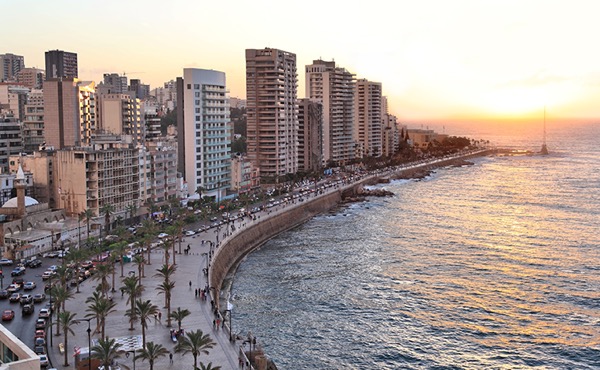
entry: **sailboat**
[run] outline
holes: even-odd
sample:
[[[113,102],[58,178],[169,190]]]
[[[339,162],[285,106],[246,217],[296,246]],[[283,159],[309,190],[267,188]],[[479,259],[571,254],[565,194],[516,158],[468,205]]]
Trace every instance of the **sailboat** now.
[[[544,106],[544,117],[543,136],[543,142],[540,153],[542,155],[547,155],[549,154],[546,143],[546,109]]]

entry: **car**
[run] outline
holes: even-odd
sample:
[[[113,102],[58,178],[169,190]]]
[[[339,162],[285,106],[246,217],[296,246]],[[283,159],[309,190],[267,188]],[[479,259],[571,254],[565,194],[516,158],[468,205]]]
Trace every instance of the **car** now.
[[[185,232],[186,237],[187,236],[191,236],[195,235],[195,232],[193,230],[189,230]]]
[[[42,275],[42,280],[47,280],[56,275],[56,272],[52,271],[45,271]]]
[[[26,268],[22,266],[19,266],[15,268],[11,271],[11,276],[20,276],[26,273]]]
[[[23,286],[23,289],[26,290],[32,290],[36,288],[36,283],[31,281],[28,281],[30,282],[26,282]]]
[[[59,252],[55,251],[51,252],[50,252],[46,254],[46,257],[51,258],[55,258],[59,256]]]
[[[45,346],[37,345],[34,348],[34,352],[39,355],[45,355],[46,353]]]
[[[39,314],[39,318],[44,319],[46,319],[50,317],[50,313],[51,313],[49,309],[47,308],[41,308]]]
[[[15,314],[13,310],[7,309],[8,310],[4,310],[2,314],[2,321],[10,321],[14,319]]]
[[[9,301],[12,302],[19,302],[21,297],[21,294],[19,293],[12,293],[10,297],[9,296]]]
[[[30,294],[23,294],[20,299],[20,303],[21,305],[28,304],[32,304],[33,302],[33,296]]]
[[[24,304],[22,308],[22,314],[24,315],[28,315],[33,313],[34,312],[34,308],[32,304]]]
[[[169,236],[169,234],[165,233],[160,233],[159,235],[158,233],[158,238],[165,238]]]
[[[1,290],[0,291],[0,299],[9,299],[7,298],[11,295],[10,294],[7,290],[3,289]]]
[[[36,330],[43,329],[45,330],[46,328],[46,320],[42,319],[37,319],[35,325]]]
[[[39,329],[35,331],[34,339],[35,338],[45,338],[46,336],[45,330],[41,329]]]
[[[55,272],[59,267],[56,265],[52,265],[50,266],[49,266],[47,270],[50,271]]]
[[[9,266],[13,265],[13,260],[5,258],[1,258],[3,259],[0,259],[0,265],[3,266]]]
[[[20,285],[16,284],[10,284],[7,289],[8,293],[11,294],[20,291],[21,287]]]
[[[35,303],[39,303],[43,302],[46,298],[46,295],[43,293],[38,293],[33,296],[33,302]]]
[[[45,368],[49,366],[49,361],[47,355],[43,354],[45,355],[39,355],[40,361],[40,365]]]
[[[46,341],[44,337],[38,337],[34,339],[35,346],[44,346],[46,345]]]
[[[42,261],[40,260],[31,260],[33,261],[29,261],[28,266],[25,266],[31,268],[36,268],[41,266],[42,265]]]

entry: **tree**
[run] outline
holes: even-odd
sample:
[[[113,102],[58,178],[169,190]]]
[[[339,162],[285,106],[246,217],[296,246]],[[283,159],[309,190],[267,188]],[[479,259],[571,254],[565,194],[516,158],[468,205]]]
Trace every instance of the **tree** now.
[[[71,327],[75,325],[80,323],[73,318],[77,315],[68,311],[62,311],[58,316],[58,323],[64,334],[64,348],[67,349],[69,348],[68,343],[68,334],[74,334],[74,333]],[[66,349],[64,352],[64,366],[69,366],[68,359],[68,352]]]
[[[120,266],[121,272],[121,277],[125,276],[124,275],[124,268],[123,255],[124,255],[128,245],[126,241],[120,241],[122,242],[115,243],[110,246],[111,254],[111,256],[116,255],[119,259]]]
[[[221,366],[212,366],[212,362],[211,361],[208,365],[204,365],[201,361],[199,370],[221,370]]]
[[[141,286],[141,281],[142,277],[145,277],[144,274],[145,259],[143,254],[136,254],[133,259],[133,263],[137,266],[138,272],[138,278]]]
[[[101,338],[105,338],[105,325],[107,316],[114,311],[116,304],[107,298],[97,291],[92,294],[92,296],[87,298],[85,302],[89,304],[86,310],[89,314],[85,318],[96,318],[96,325],[95,333],[101,332]]]
[[[105,338],[100,338],[97,345],[92,346],[91,351],[91,357],[100,360],[105,369],[109,369],[111,365],[114,361],[122,356],[126,352],[120,349],[122,345],[121,343],[117,343],[115,339]]]
[[[135,202],[128,205],[127,206],[127,211],[130,219],[133,219],[137,214],[138,208],[136,203]]]
[[[159,291],[159,294],[164,294],[165,296],[165,308],[167,308],[167,327],[171,327],[171,299],[172,291],[174,290],[175,284],[174,282],[162,281],[164,282],[159,285],[155,288]]]
[[[56,285],[51,288],[51,295],[55,301],[56,314],[57,320],[61,312],[61,308],[63,311],[65,307],[65,302],[69,299],[73,297],[73,293],[68,290],[65,286],[60,285]],[[60,330],[57,330],[55,335],[58,336],[60,335]],[[58,321],[57,326],[58,328]]]
[[[153,316],[157,315],[160,309],[149,300],[144,301],[140,300],[137,300],[135,306],[135,315],[139,318],[142,329],[143,348],[146,344],[145,338],[146,340],[146,331],[148,324],[149,319]]]
[[[187,316],[191,315],[191,313],[188,309],[184,309],[182,310],[179,306],[176,310],[170,313],[171,318],[173,318],[178,324],[178,330],[181,331],[182,322]]]
[[[76,292],[79,293],[80,283],[79,277],[78,273],[81,262],[85,260],[88,256],[88,251],[84,249],[76,249],[70,251],[66,258],[68,262],[72,263],[74,265],[74,269],[75,273],[73,278],[75,279],[76,283]]]
[[[197,367],[197,359],[199,355],[203,353],[208,355],[209,351],[216,343],[211,339],[209,334],[204,334],[201,330],[197,330],[193,331],[186,332],[184,336],[179,337],[178,342],[175,347],[175,352],[180,353],[184,355],[188,353],[192,353],[194,360],[194,369],[198,368]]]
[[[150,366],[150,370],[153,370],[154,362],[161,357],[163,357],[169,354],[169,351],[160,344],[156,344],[151,341],[146,343],[145,347],[140,351],[138,355],[136,355],[134,360],[140,359],[143,361],[147,360]]]
[[[90,222],[94,215],[93,211],[91,209],[87,209],[83,211],[82,214],[86,221],[87,231],[87,239],[91,238],[90,237],[89,235],[90,231]]]
[[[109,235],[110,225],[110,219],[111,215],[115,212],[115,208],[113,204],[105,203],[100,209],[100,213],[104,215],[105,223],[105,236]]]
[[[134,276],[129,276],[122,280],[124,285],[121,289],[124,293],[128,295],[127,304],[130,304],[130,308],[127,312],[130,319],[130,330],[134,330],[133,324],[137,319],[134,308],[135,306],[135,302],[141,295],[144,289],[142,285],[138,284],[138,278]]]
[[[108,281],[108,277],[114,269],[114,265],[104,262],[96,265],[96,272],[93,276],[93,280],[100,280],[100,286],[98,287],[104,296],[106,297],[107,293],[110,288]]]

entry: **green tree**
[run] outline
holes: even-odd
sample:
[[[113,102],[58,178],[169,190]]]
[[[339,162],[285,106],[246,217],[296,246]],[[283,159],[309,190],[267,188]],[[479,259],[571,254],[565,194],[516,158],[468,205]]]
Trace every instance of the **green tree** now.
[[[221,370],[221,366],[213,366],[211,361],[208,365],[204,365],[201,361],[199,370]]]
[[[150,370],[153,370],[154,364],[156,360],[169,354],[169,351],[160,344],[156,344],[150,340],[141,351],[136,355],[135,360],[140,359],[143,361],[148,361],[150,366]]]
[[[108,282],[108,278],[114,269],[114,265],[104,262],[96,265],[96,271],[92,279],[100,281],[100,286],[98,287],[104,296],[106,297],[107,293],[110,288],[110,286]]]
[[[124,275],[124,265],[123,256],[128,247],[128,245],[126,241],[120,241],[122,242],[115,243],[110,246],[111,254],[111,256],[117,256],[119,260],[120,265],[121,275],[119,276],[123,277]]]
[[[83,211],[82,214],[86,221],[87,231],[87,238],[85,239],[89,239],[90,237],[90,224],[91,220],[94,216],[94,214],[92,210],[91,209],[87,209]]]
[[[115,211],[115,209],[114,205],[107,203],[100,208],[100,213],[104,215],[105,225],[105,236],[109,235],[110,226],[111,216]]]
[[[145,259],[143,254],[138,254],[133,257],[133,263],[137,266],[138,272],[138,278],[141,286],[142,283],[141,280],[144,276]]]
[[[190,331],[186,332],[184,336],[180,337],[175,347],[175,352],[180,353],[184,355],[188,353],[192,353],[194,360],[194,369],[198,368],[197,367],[197,360],[199,355],[203,353],[208,355],[209,349],[213,348],[216,343],[211,339],[209,334],[204,334],[200,329],[195,331]]]
[[[174,282],[163,281],[162,283],[157,286],[156,290],[158,290],[160,294],[164,294],[165,296],[165,307],[167,310],[167,327],[171,327],[171,298],[173,290],[174,290],[175,284]]]
[[[130,319],[130,326],[129,330],[134,330],[133,324],[137,319],[135,308],[135,302],[142,294],[144,288],[139,282],[137,276],[127,276],[123,281],[123,285],[122,289],[124,293],[128,295],[127,304],[130,304],[130,308],[128,311],[128,315]]]
[[[191,313],[188,309],[184,309],[182,310],[179,306],[177,309],[170,313],[170,317],[178,323],[178,330],[180,330],[181,332],[182,322],[187,316],[191,315]]]
[[[96,291],[91,295],[93,296],[87,298],[85,303],[88,303],[88,307],[85,311],[90,313],[84,317],[89,318],[96,318],[96,324],[95,333],[101,333],[101,338],[105,338],[105,329],[106,319],[110,313],[115,311],[116,304],[104,296],[100,292]]]
[[[135,315],[139,318],[142,329],[143,348],[146,344],[146,331],[148,324],[148,322],[152,316],[157,315],[159,311],[158,307],[149,300],[144,301],[140,300],[137,300],[135,306]]]
[[[68,334],[74,334],[73,329],[72,331],[72,326],[80,323],[73,318],[77,315],[68,311],[62,311],[58,316],[58,326],[62,329],[64,336],[64,347],[65,349],[69,348],[68,343]],[[63,366],[69,366],[68,357],[68,352],[66,349],[64,352],[64,362]]]
[[[105,338],[100,338],[97,345],[92,346],[91,351],[91,357],[99,360],[104,368],[104,369],[108,369],[115,360],[120,358],[125,352],[121,348],[122,344],[115,341],[115,339]]]
[[[57,320],[61,312],[65,307],[65,302],[73,297],[73,293],[64,286],[60,285],[56,285],[51,288],[51,295],[55,301],[56,316]],[[58,336],[60,335],[60,330],[57,330],[55,335]],[[58,328],[58,322],[57,325]]]

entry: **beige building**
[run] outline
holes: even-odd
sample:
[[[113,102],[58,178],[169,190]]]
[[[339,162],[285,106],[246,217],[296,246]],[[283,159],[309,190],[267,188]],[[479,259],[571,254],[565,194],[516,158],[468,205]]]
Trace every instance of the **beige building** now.
[[[0,114],[8,115],[22,121],[25,114],[25,106],[27,102],[27,95],[29,92],[29,88],[13,83],[0,83]]]
[[[0,361],[0,370],[40,370],[40,359],[38,355],[34,353],[31,349],[14,335],[7,328],[0,324],[0,353],[2,353],[2,357]]]
[[[412,146],[420,148],[427,148],[427,146],[437,138],[437,134],[433,130],[423,129],[406,129],[409,137],[409,142]]]
[[[83,145],[89,145],[96,130],[96,98],[94,82],[86,82],[75,79],[49,79],[44,82],[44,120],[46,145],[58,149]]]
[[[260,170],[246,157],[242,155],[234,155],[232,158],[232,185],[231,190],[239,193],[240,194],[246,193],[260,187]]]
[[[130,135],[135,143],[143,142],[143,133],[142,116],[140,100],[132,96],[134,94],[98,94],[97,112],[98,114],[97,120],[98,124],[98,129],[104,132],[117,135]]]
[[[261,176],[276,179],[280,176],[297,173],[298,167],[298,115],[296,55],[285,51],[269,48],[259,50],[255,49],[246,49],[246,56],[247,152],[249,158],[260,170]]]
[[[332,61],[314,60],[312,65],[306,65],[306,97],[319,102],[323,104],[323,160],[327,163],[331,161],[339,163],[354,159],[354,141],[353,137],[354,125],[354,75],[343,68],[339,67]]]
[[[355,154],[357,158],[370,157],[380,157],[382,153],[382,87],[381,83],[369,81],[365,79],[358,79],[355,84],[354,109],[355,113],[354,118],[354,140],[356,144],[356,150]]]
[[[383,114],[382,123],[382,155],[387,157],[392,155],[396,153],[399,148],[400,133],[396,116],[389,114]]]
[[[45,78],[44,70],[36,68],[25,68],[20,70],[17,74],[16,79],[18,83],[30,89],[41,89],[43,86],[43,82]]]
[[[299,130],[298,134],[299,142],[298,156],[299,160],[298,166],[300,171],[307,172],[319,171],[323,166],[323,104],[306,98],[299,100]]]
[[[178,145],[175,139],[166,139],[147,141],[141,152],[144,158],[140,164],[141,169],[140,174],[141,185],[140,204],[144,204],[147,200],[151,200],[154,204],[159,205],[167,204],[169,199],[176,197],[178,185],[177,160]]]
[[[28,95],[27,102],[25,106],[25,114],[23,122],[23,140],[24,152],[31,153],[36,150],[38,151],[45,141],[44,132],[44,99],[42,90],[32,90]]]
[[[9,53],[4,54],[0,54],[0,81],[14,81],[19,71],[25,68],[24,59],[25,57]]]

